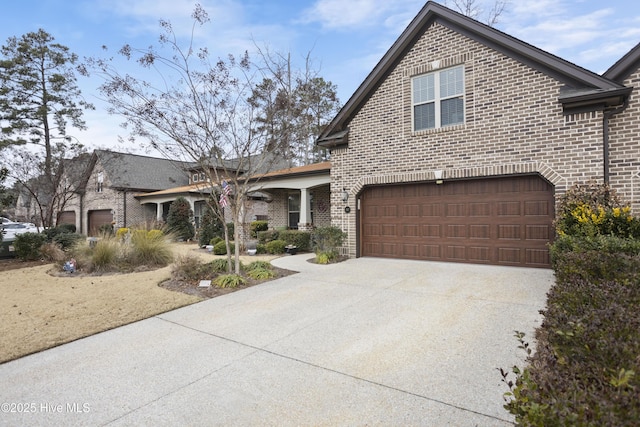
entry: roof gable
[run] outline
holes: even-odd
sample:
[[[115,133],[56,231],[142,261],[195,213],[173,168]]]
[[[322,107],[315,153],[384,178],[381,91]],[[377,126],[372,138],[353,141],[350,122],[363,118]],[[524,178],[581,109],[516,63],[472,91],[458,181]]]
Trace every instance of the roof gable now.
[[[621,83],[630,75],[640,68],[640,43],[639,43],[634,47],[611,67],[602,75],[605,77],[615,81]]]
[[[531,45],[434,2],[429,0],[382,58],[348,101],[318,138],[317,144],[331,147],[346,144],[346,133],[348,124],[370,97],[424,33],[436,22],[542,72],[565,84],[568,94],[578,90],[582,96],[589,92],[588,100],[581,98],[582,103],[593,102],[592,97],[598,98],[603,91],[610,97],[612,93],[628,94],[628,89],[616,82],[585,69]],[[337,133],[344,133],[337,138]],[[568,100],[574,100],[569,95]]]

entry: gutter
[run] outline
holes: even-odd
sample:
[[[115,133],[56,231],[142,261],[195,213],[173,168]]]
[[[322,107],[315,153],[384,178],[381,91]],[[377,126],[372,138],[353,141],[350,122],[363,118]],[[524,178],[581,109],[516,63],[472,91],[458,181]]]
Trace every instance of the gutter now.
[[[629,96],[625,96],[623,104],[615,108],[607,110],[604,110],[603,117],[603,176],[605,184],[609,184],[610,175],[609,158],[609,119],[616,114],[623,112],[627,108],[629,104]]]

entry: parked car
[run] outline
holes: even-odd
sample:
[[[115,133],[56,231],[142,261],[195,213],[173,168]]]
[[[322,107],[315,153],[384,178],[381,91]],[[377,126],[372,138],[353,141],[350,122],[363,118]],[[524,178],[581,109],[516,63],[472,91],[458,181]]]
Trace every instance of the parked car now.
[[[1,223],[3,224],[14,223],[16,223],[8,218],[4,217],[0,217]]]
[[[30,233],[39,233],[41,230],[32,223],[3,223],[2,226],[3,240],[8,238],[12,238],[19,234]]]

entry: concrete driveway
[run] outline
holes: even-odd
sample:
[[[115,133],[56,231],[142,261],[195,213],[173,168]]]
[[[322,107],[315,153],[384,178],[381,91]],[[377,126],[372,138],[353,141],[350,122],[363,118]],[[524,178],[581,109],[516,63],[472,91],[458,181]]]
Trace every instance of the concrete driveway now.
[[[511,425],[512,417],[502,408],[505,389],[497,369],[519,364],[524,358],[512,331],[525,331],[529,339],[541,320],[539,313],[554,278],[551,270],[362,258],[324,267],[306,262],[308,254],[278,258],[273,263],[300,273],[164,314],[0,365],[0,425],[226,425],[240,426],[357,425],[494,426]]]

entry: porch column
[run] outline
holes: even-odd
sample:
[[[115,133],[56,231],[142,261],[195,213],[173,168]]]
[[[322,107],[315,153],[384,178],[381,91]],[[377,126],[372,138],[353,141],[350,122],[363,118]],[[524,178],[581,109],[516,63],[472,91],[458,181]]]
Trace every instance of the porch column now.
[[[157,203],[157,208],[156,217],[157,221],[161,222],[163,219],[163,204],[160,202]]]
[[[308,189],[305,188],[300,190],[301,191],[300,208],[300,219],[298,225],[298,229],[304,231],[310,231],[313,227],[311,216],[311,211],[310,200],[311,202],[310,194]]]

